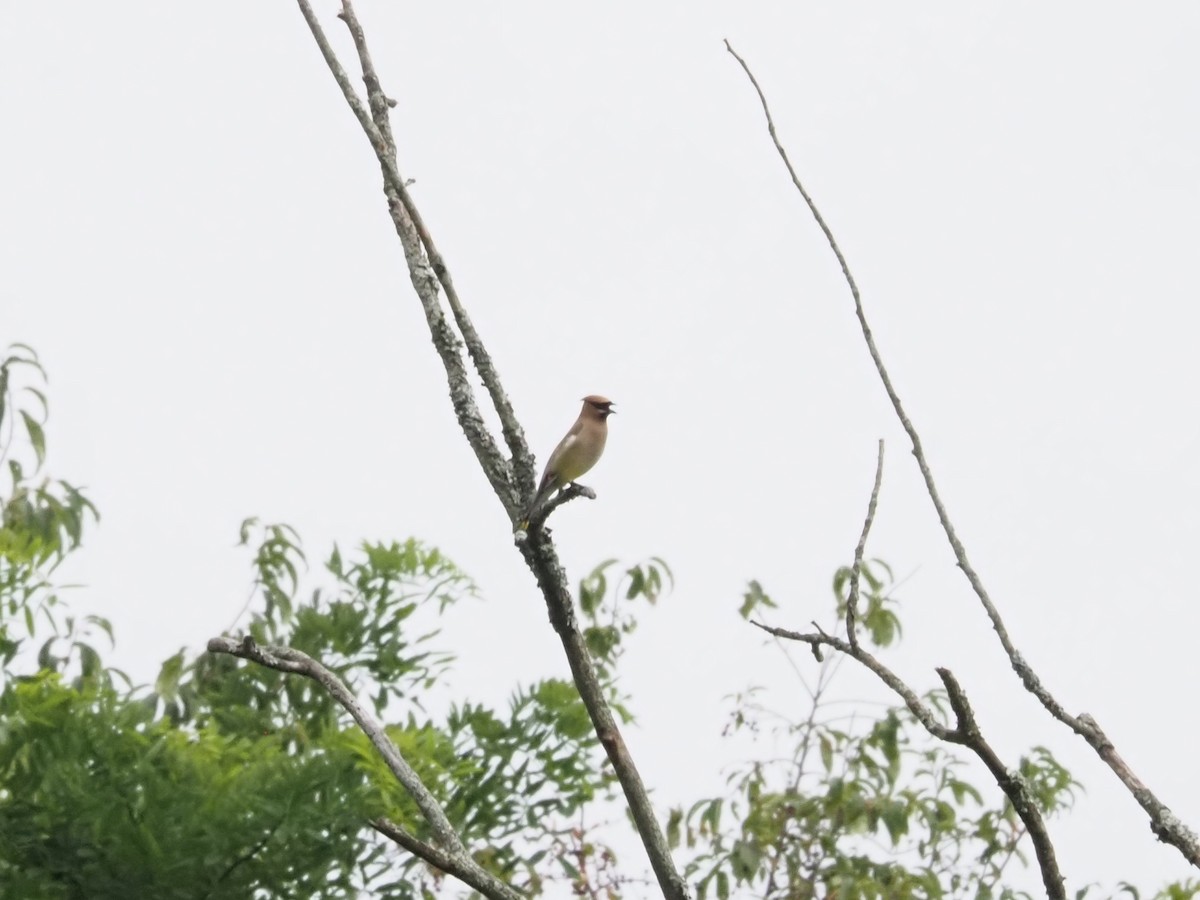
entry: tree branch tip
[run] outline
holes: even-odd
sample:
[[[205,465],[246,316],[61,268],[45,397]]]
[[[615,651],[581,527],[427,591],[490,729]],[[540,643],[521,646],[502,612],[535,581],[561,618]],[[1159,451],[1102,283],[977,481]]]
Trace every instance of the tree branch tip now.
[[[869,355],[899,421],[912,444],[910,448],[957,564],[980,602],[1025,689],[1034,695],[1051,716],[1084,737],[1116,774],[1150,818],[1156,835],[1160,833],[1194,865],[1200,866],[1200,842],[1195,835],[1172,827],[1175,823],[1165,806],[1126,766],[1100,727],[1089,717],[1074,717],[1067,713],[1016,650],[1000,614],[970,563],[938,492],[917,431],[908,418],[878,350],[865,313],[860,292],[849,265],[830,228],[801,181],[778,138],[766,98],[751,69],[725,37],[725,47],[742,68],[758,96],[771,140],[793,183],[825,237],[842,270]],[[946,730],[950,740],[964,743],[981,757],[1017,810],[1034,843],[1048,897],[1059,900],[1066,897],[1063,880],[1054,857],[1054,850],[1035,803],[1031,802],[1028,783],[1017,771],[1006,769],[982,737],[964,691],[948,670],[939,669],[960,728],[955,732]],[[841,640],[823,636],[808,635],[815,656],[818,643],[844,650]],[[863,651],[855,659],[871,658],[878,666],[876,675],[887,669]],[[905,698],[913,712],[919,704],[914,694]]]
[[[582,496],[592,500],[597,499],[597,495],[594,489],[588,486],[572,482],[571,485],[576,490],[577,496]]]

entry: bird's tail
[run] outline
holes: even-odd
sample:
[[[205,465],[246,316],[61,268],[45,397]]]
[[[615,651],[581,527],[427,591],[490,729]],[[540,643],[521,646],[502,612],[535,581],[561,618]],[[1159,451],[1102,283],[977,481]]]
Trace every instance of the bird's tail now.
[[[522,530],[527,530],[530,522],[534,514],[559,486],[556,477],[547,477],[540,486],[534,498],[526,510],[518,527]]]

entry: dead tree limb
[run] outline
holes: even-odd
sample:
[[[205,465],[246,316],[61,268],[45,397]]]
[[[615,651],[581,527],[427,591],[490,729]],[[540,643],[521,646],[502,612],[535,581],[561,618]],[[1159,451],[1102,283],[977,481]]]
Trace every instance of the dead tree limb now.
[[[389,213],[402,246],[413,286],[423,309],[434,347],[442,362],[457,420],[479,463],[514,527],[519,521],[534,491],[534,460],[494,364],[455,289],[448,266],[434,242],[401,173],[389,113],[396,103],[384,92],[351,0],[341,0],[340,19],[346,24],[353,42],[366,92],[365,103],[338,58],[308,0],[297,0],[298,6],[329,69],[368,140],[380,165]],[[541,588],[551,622],[559,635],[578,690],[624,792],[630,812],[664,896],[670,900],[687,900],[688,890],[671,857],[669,847],[639,773],[621,735],[575,617],[573,596],[550,536],[540,525],[518,535],[517,546]],[[498,417],[511,458],[505,457],[483,419],[461,351],[463,345]],[[563,494],[560,503],[586,493],[577,491]],[[439,296],[444,292],[451,312],[448,318]]]
[[[764,93],[746,62],[726,40],[726,48],[743,69],[757,94],[765,116],[770,137],[792,181],[824,235],[838,262],[853,299],[856,315],[873,364],[896,414],[912,445],[912,451],[941,525],[957,562],[990,621],[1013,669],[1023,685],[1051,715],[1083,738],[1118,777],[1149,817],[1151,830],[1160,840],[1177,848],[1192,865],[1200,868],[1200,837],[1180,820],[1129,768],[1117,753],[1111,741],[1091,716],[1085,713],[1077,716],[1068,713],[1046,687],[1016,647],[999,612],[969,560],[937,489],[917,431],[906,413],[881,357],[867,320],[859,289],[834,235],[799,178],[780,140]]]

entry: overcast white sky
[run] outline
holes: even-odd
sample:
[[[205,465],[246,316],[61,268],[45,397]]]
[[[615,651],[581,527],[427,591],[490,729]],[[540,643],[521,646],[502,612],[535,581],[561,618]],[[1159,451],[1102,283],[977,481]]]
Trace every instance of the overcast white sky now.
[[[722,790],[724,697],[752,683],[774,686],[777,706],[802,714],[805,700],[777,651],[734,615],[745,580],[758,577],[781,604],[776,624],[800,628],[828,614],[832,571],[850,560],[870,486],[877,437],[889,442],[880,511],[869,550],[910,577],[900,593],[907,640],[886,659],[922,689],[942,664],[958,673],[1004,759],[1045,743],[1089,788],[1073,814],[1050,825],[1070,888],[1127,878],[1146,887],[1195,874],[1174,850],[1157,845],[1136,805],[1092,754],[1021,692],[951,557],[862,343],[836,264],[773,154],[752,89],[720,41],[727,36],[756,70],[793,157],[850,259],[892,375],[924,440],[950,512],[1021,649],[1071,711],[1093,713],[1137,771],[1193,828],[1200,826],[1196,755],[1200,418],[1196,249],[1200,242],[1200,7],[1192,3],[605,3],[602,9],[545,3],[359,3],[395,113],[402,166],[542,460],[573,418],[583,393],[604,393],[618,403],[606,457],[588,479],[600,498],[561,509],[554,531],[573,578],[604,558],[662,555],[676,570],[678,589],[637,632],[624,677],[642,721],[629,742],[664,807]],[[72,603],[113,619],[119,642],[110,659],[144,681],[181,645],[199,648],[237,615],[249,588],[246,555],[232,547],[243,516],[293,523],[316,561],[333,541],[418,536],[438,545],[478,580],[485,598],[456,612],[447,636],[463,655],[455,690],[501,703],[515,683],[567,671],[531,577],[512,548],[508,524],[460,433],[378,189],[378,169],[292,3],[5,3],[0,27],[0,340],[33,344],[51,373],[51,473],[88,486],[105,517],[69,575],[87,584]],[[850,695],[883,700],[880,688],[846,673]],[[342,48],[347,44],[327,0],[315,4]]]

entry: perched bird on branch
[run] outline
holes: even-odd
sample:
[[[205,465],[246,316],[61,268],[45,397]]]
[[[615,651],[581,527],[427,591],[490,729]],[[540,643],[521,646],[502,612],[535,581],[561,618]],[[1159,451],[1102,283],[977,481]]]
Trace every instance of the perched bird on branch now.
[[[573,482],[591,469],[602,455],[607,439],[607,417],[615,412],[612,408],[613,402],[599,395],[589,395],[583,399],[583,407],[575,423],[553,451],[548,461],[536,494],[525,515],[520,527],[524,529],[535,512],[555,491]]]

